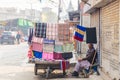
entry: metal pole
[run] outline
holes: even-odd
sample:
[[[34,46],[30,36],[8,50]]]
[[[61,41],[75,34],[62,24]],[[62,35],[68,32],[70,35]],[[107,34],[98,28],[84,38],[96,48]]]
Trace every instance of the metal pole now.
[[[80,9],[80,18],[81,16],[80,22],[81,27],[83,24],[83,11],[84,10]],[[82,43],[80,41],[80,52],[81,54],[82,47]]]
[[[32,2],[30,3],[31,9],[31,20],[33,21],[32,9]]]
[[[59,24],[60,16],[60,10],[61,12],[60,8],[61,4],[61,0],[59,0],[58,11],[58,21],[57,21]]]
[[[82,9],[80,7],[80,1],[78,0],[78,9],[80,17],[80,24],[82,27],[82,18],[83,20],[82,13]],[[78,52],[81,53],[81,49],[82,51],[81,47],[82,48],[81,42],[78,42]]]

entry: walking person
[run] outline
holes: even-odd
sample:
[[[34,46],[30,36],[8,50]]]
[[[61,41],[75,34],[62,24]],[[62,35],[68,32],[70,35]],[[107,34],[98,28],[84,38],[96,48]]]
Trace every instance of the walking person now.
[[[18,32],[16,36],[17,42],[17,44],[20,44],[20,40],[21,36],[19,32]]]

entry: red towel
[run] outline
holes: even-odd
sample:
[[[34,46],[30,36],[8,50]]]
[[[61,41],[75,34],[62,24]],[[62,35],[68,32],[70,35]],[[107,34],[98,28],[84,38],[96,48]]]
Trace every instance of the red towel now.
[[[62,70],[66,70],[66,61],[62,60],[61,64],[61,68]]]

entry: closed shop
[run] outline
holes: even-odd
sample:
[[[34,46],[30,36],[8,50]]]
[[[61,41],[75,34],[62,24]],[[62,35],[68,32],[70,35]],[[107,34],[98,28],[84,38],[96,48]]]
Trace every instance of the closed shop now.
[[[115,0],[115,1],[110,3],[110,4],[107,5],[102,8],[101,9],[101,22],[102,34],[101,38],[102,42],[101,46],[102,46],[101,50],[102,56],[102,64],[103,70],[107,73],[113,78],[118,78],[119,76],[119,0]]]

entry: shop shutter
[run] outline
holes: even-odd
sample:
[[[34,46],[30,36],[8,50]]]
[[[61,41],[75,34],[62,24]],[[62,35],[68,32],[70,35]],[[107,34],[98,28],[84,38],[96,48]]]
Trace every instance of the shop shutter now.
[[[119,66],[118,68],[119,64],[119,0],[114,0],[113,2],[105,6],[101,9],[101,16],[102,16],[101,18],[102,36],[101,35],[102,41],[101,39],[102,43],[102,63],[103,67],[105,70],[105,72],[108,72],[112,78],[119,77],[119,75],[117,75],[119,72]]]

